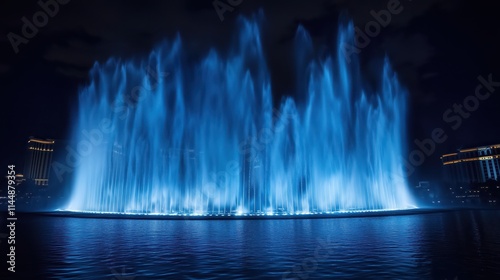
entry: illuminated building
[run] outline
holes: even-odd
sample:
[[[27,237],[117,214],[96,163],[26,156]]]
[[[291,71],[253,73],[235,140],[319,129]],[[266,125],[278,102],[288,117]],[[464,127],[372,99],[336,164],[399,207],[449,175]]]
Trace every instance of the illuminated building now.
[[[500,144],[496,145],[459,150],[457,153],[446,154],[441,157],[444,166],[451,171],[450,175],[457,179],[457,182],[469,183],[478,182],[485,182],[488,180],[498,180],[500,176]]]
[[[445,179],[451,194],[452,199],[461,202],[469,202],[474,201],[483,202],[496,203],[496,195],[500,189],[498,181],[500,181],[500,144],[484,146],[473,148],[461,149],[455,153],[446,154],[441,157],[442,163],[445,170]]]
[[[24,175],[27,180],[34,181],[35,185],[47,186],[49,182],[49,178],[50,168],[52,161],[53,148],[55,141],[50,139],[45,140],[33,138],[31,137],[28,141]]]

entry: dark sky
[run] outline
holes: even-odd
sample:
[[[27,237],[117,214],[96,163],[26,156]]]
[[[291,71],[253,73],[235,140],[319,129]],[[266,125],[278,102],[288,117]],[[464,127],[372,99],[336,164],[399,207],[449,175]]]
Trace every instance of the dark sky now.
[[[37,33],[25,43],[19,45],[17,54],[7,36],[10,32],[22,36],[23,16],[32,21],[34,14],[42,10],[37,1],[2,1],[0,12],[0,83],[2,91],[2,167],[12,163],[22,166],[25,143],[30,135],[42,138],[67,139],[71,112],[75,105],[78,89],[88,81],[87,73],[95,61],[103,61],[112,56],[131,58],[147,53],[164,38],[171,38],[179,33],[191,52],[202,54],[212,45],[220,49],[227,48],[235,33],[237,16],[248,16],[262,9],[266,18],[264,26],[264,45],[275,93],[281,96],[290,90],[292,75],[289,54],[297,26],[301,24],[310,32],[317,46],[334,41],[340,12],[347,12],[357,27],[364,29],[367,23],[374,19],[370,11],[386,9],[391,0],[269,1],[242,0],[231,12],[225,12],[221,21],[211,0],[173,1],[128,1],[70,0],[66,5],[59,4],[59,9]],[[413,141],[430,137],[434,128],[441,127],[449,138],[436,146],[436,152],[430,155],[412,177],[412,181],[438,179],[439,156],[462,147],[500,143],[500,87],[485,100],[480,102],[478,109],[471,113],[456,130],[451,129],[454,122],[446,122],[442,115],[455,104],[463,104],[464,99],[474,94],[479,83],[478,75],[487,79],[490,74],[493,81],[500,81],[500,28],[498,12],[494,1],[470,1],[440,0],[435,1],[401,0],[402,9],[360,53],[363,74],[368,80],[377,73],[382,57],[387,54],[402,83],[409,90],[409,128],[408,143],[410,150],[417,149]]]

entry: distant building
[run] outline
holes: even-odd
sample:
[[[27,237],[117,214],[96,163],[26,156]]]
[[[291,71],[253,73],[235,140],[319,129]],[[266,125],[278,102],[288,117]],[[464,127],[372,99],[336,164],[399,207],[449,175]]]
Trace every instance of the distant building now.
[[[54,145],[55,141],[50,139],[39,139],[31,137],[28,141],[24,174],[24,178],[27,180],[33,181],[35,185],[47,186],[49,182],[49,177],[52,160],[52,156],[54,149]]]
[[[441,158],[445,173],[445,181],[448,188],[451,199],[462,203],[471,203],[475,202],[480,203],[496,203],[498,193],[500,189],[499,183],[500,179],[500,144],[495,145],[485,146],[475,148],[461,149],[455,153],[445,154]]]

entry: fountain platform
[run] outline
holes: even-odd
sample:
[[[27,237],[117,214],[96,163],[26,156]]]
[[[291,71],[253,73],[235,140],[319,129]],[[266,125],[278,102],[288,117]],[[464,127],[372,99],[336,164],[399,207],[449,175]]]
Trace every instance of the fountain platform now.
[[[337,218],[351,218],[372,217],[395,216],[405,215],[426,214],[448,211],[453,211],[457,209],[428,208],[417,208],[413,209],[391,210],[373,210],[341,211],[325,213],[290,214],[286,213],[262,214],[161,214],[151,213],[147,214],[127,213],[100,213],[87,211],[83,212],[77,211],[54,211],[30,213],[31,214],[47,216],[62,217],[91,218],[120,219],[136,219],[159,220],[248,220],[271,219],[314,219]]]

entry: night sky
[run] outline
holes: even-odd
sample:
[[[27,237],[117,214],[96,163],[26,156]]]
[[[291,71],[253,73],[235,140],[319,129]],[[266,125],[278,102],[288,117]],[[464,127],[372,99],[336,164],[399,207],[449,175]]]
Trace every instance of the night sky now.
[[[220,18],[211,0],[185,1],[104,1],[60,0],[59,9],[35,35],[17,46],[18,53],[11,43],[12,33],[22,37],[23,16],[32,22],[34,14],[42,10],[37,1],[11,1],[3,1],[1,10],[0,78],[2,105],[2,166],[13,164],[22,166],[26,140],[30,136],[55,139],[67,139],[73,110],[77,101],[78,89],[88,83],[88,71],[96,61],[104,61],[110,57],[134,58],[144,56],[163,39],[173,38],[179,32],[187,49],[194,55],[203,55],[213,46],[222,51],[228,48],[237,32],[235,23],[239,16],[250,16],[262,9],[265,16],[263,27],[263,40],[276,100],[289,93],[294,83],[292,59],[293,36],[298,25],[303,25],[310,33],[317,47],[334,45],[340,15],[346,11],[356,26],[362,29],[374,18],[371,11],[386,10],[389,3],[395,0],[267,1],[243,0]],[[387,54],[402,83],[409,91],[408,144],[410,151],[417,148],[413,140],[429,138],[435,128],[442,128],[449,139],[436,146],[436,151],[428,157],[411,178],[411,182],[440,179],[440,155],[460,148],[500,143],[500,86],[487,98],[479,102],[479,107],[457,125],[457,120],[445,122],[443,115],[456,104],[463,104],[464,99],[475,94],[479,76],[500,82],[500,19],[495,1],[435,1],[401,0],[401,13],[391,15],[391,19],[359,54],[363,76],[369,81],[378,76],[382,57]]]

